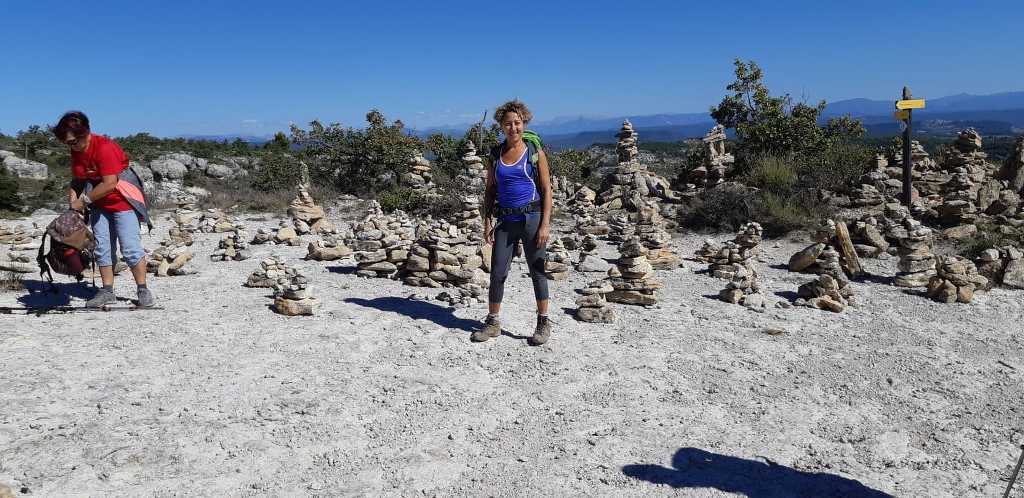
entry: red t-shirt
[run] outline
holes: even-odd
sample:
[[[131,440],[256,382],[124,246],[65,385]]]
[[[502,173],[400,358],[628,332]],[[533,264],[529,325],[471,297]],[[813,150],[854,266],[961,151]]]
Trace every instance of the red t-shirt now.
[[[97,186],[103,175],[118,175],[129,166],[129,161],[126,155],[117,143],[101,135],[91,134],[89,146],[82,152],[71,151],[71,166],[73,178],[87,180]],[[93,200],[93,205],[108,211],[128,211],[133,209],[121,193],[115,190],[102,198]]]

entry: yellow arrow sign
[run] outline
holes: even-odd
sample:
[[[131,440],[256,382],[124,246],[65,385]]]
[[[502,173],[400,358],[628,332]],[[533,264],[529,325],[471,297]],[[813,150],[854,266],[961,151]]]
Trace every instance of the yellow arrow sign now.
[[[895,102],[896,109],[900,110],[913,109],[921,109],[925,108],[925,99],[910,99],[908,100],[899,100]]]
[[[893,115],[895,119],[899,120],[904,121],[908,120],[910,116],[910,112],[907,110],[903,110],[899,111],[895,111]]]

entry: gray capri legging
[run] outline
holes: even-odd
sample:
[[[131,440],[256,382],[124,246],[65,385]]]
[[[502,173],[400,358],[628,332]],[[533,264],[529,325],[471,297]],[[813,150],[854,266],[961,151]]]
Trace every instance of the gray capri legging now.
[[[502,303],[505,283],[515,251],[517,242],[521,240],[523,245],[536,300],[547,300],[549,296],[547,279],[544,273],[544,266],[546,251],[544,247],[538,248],[536,242],[536,237],[541,219],[539,214],[526,215],[526,221],[500,221],[494,230],[494,242],[491,257],[491,270],[490,274],[489,303]]]

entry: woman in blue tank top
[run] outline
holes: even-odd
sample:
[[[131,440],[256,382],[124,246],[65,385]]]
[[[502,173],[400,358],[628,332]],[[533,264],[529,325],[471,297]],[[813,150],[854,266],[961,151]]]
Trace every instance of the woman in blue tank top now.
[[[518,99],[504,104],[496,110],[494,118],[501,127],[506,140],[491,154],[494,160],[488,171],[484,203],[484,220],[485,242],[492,244],[488,315],[481,330],[475,331],[470,338],[475,342],[482,342],[501,334],[499,317],[505,282],[517,244],[522,241],[535,295],[538,316],[534,332],[528,341],[532,345],[542,345],[550,338],[551,328],[547,313],[549,302],[547,278],[544,273],[545,248],[550,236],[550,220],[552,205],[548,164],[543,150],[538,149],[536,162],[531,156],[531,149],[523,139],[525,127],[532,117],[528,108]],[[497,225],[492,224],[492,217],[497,218]]]

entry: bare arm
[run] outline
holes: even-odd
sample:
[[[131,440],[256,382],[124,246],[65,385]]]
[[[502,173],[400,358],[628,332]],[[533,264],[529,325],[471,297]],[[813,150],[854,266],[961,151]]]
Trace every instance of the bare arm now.
[[[539,185],[542,192],[538,192],[542,197],[542,217],[538,234],[538,246],[541,247],[545,246],[550,236],[550,221],[553,208],[553,199],[552,194],[549,167],[546,155],[542,149],[539,153],[538,169],[539,177]]]
[[[494,169],[495,165],[491,164],[488,168],[486,177],[483,207],[484,242],[488,244],[492,243],[492,217],[494,212],[494,208],[496,195],[496,181]]]
[[[92,191],[87,194],[91,202],[102,198],[115,190],[118,180],[118,175],[103,175],[101,183],[95,187]],[[75,189],[71,188],[69,191],[70,204],[72,209],[83,210],[85,205],[81,197],[75,194]]]

